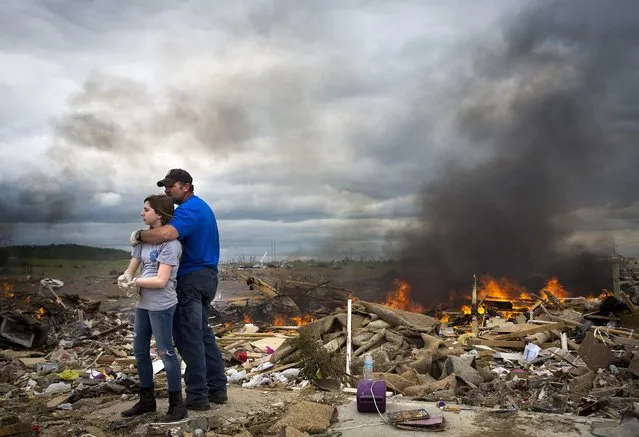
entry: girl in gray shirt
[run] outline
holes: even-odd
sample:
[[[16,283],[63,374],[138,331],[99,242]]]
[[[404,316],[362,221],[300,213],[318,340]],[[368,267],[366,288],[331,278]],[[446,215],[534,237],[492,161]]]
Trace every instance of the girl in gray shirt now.
[[[121,412],[123,416],[128,417],[156,411],[156,403],[154,394],[152,361],[150,355],[150,341],[152,336],[156,339],[157,352],[163,362],[167,377],[169,396],[169,409],[166,415],[161,418],[160,422],[174,422],[187,418],[187,411],[182,398],[181,371],[174,347],[172,334],[173,324],[173,315],[177,304],[176,285],[176,276],[182,251],[181,245],[178,239],[159,244],[141,243],[133,248],[131,261],[127,270],[117,279],[121,289],[139,288],[139,299],[136,306],[133,347],[140,381],[140,401],[131,408]],[[144,222],[152,228],[156,228],[168,223],[174,212],[173,200],[167,195],[151,195],[145,199],[141,216]],[[132,277],[140,266],[140,277]]]

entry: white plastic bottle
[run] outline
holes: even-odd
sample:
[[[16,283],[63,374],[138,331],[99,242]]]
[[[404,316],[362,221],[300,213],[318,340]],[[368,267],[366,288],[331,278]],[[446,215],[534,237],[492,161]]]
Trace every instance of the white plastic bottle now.
[[[368,352],[365,357],[363,369],[363,379],[370,380],[374,379],[373,378],[373,369],[374,361],[372,355]]]

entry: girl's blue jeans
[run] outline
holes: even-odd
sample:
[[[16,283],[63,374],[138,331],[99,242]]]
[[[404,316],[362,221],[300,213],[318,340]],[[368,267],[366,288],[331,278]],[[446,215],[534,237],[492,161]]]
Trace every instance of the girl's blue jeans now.
[[[180,364],[173,345],[173,317],[176,305],[165,310],[159,311],[152,311],[136,308],[135,316],[133,349],[136,360],[141,389],[153,387],[153,369],[150,354],[150,345],[151,337],[155,337],[157,354],[163,362],[166,374],[169,391],[181,391],[181,373]]]

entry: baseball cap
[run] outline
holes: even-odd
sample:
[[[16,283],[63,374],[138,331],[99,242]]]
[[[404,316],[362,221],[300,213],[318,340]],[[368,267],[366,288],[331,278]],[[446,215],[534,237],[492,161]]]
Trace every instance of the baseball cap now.
[[[157,182],[158,187],[174,185],[177,182],[189,183],[192,184],[193,180],[190,174],[186,171],[182,169],[172,169],[166,174],[165,178]]]

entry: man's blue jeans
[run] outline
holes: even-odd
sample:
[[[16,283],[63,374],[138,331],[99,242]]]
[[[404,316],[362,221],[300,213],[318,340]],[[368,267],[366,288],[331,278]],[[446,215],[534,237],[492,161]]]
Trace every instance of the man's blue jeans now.
[[[216,270],[209,268],[203,268],[179,277],[177,281],[177,292],[178,302],[174,320],[174,339],[178,350],[186,365],[186,369],[184,377],[186,389],[186,400],[190,403],[208,403],[208,395],[226,393],[226,380],[224,363],[208,321],[210,314],[211,302],[214,298],[217,290],[218,279]]]
[[[172,331],[174,314],[176,305],[162,311],[149,311],[144,309],[136,308],[134,326],[134,337],[133,346],[141,388],[148,388],[153,387],[153,374],[152,361],[150,355],[150,344],[151,336],[155,337],[157,353],[162,360],[167,377],[168,391],[181,391],[181,376],[180,365],[173,344]]]

